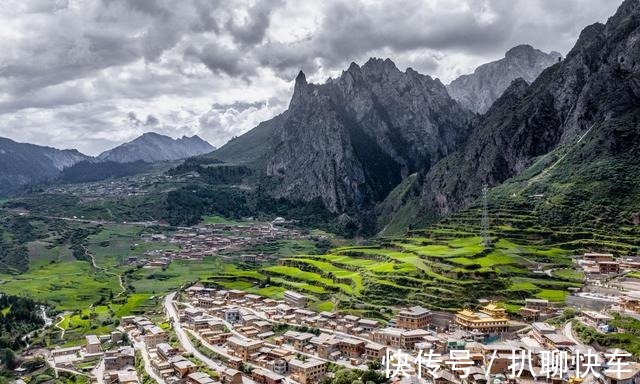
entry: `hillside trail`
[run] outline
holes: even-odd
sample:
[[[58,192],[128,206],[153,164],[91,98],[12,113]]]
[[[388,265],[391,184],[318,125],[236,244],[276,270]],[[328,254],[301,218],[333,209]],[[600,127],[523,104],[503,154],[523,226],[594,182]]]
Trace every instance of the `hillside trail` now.
[[[118,297],[124,294],[127,290],[124,284],[123,280],[122,275],[114,272],[109,271],[107,268],[99,266],[96,262],[94,254],[84,245],[82,245],[85,254],[90,257],[92,266],[96,269],[101,271],[109,275],[113,276],[117,276],[121,290],[115,297]]]

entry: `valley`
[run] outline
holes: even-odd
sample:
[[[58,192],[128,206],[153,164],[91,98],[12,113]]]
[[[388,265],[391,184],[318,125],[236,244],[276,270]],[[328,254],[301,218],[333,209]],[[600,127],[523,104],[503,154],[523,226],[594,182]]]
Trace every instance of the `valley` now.
[[[159,119],[156,115],[172,106],[169,88],[144,119],[122,107],[108,121],[127,126],[127,133],[99,131],[91,143],[92,154],[0,139],[0,384],[502,384],[632,384],[640,382],[640,63],[640,2],[625,0],[606,22],[586,25],[565,55],[519,44],[469,73],[446,81],[417,71],[400,54],[397,62],[375,57],[345,65],[320,82],[322,59],[310,66],[297,60],[262,79],[271,96],[259,101],[213,100],[208,87],[180,86],[199,95],[197,107],[182,104]],[[243,61],[213,44],[203,49],[188,46],[156,82],[175,72],[192,81],[214,74],[222,84],[243,68],[215,68],[217,56]],[[241,32],[232,20],[211,30],[230,29],[247,40],[266,37]],[[402,352],[419,356],[398,367],[407,371],[390,377],[389,366],[402,363]],[[168,62],[145,51],[143,70]],[[217,148],[194,133],[206,128],[207,137],[229,141]],[[264,72],[256,71],[241,79],[248,88]],[[198,31],[214,20],[203,17],[188,27]],[[246,16],[271,16],[257,5]],[[235,34],[227,43],[244,47]],[[523,360],[519,375],[515,374],[517,356]],[[285,48],[267,47],[276,57]],[[613,372],[624,360],[627,371]],[[184,133],[175,138],[157,132]],[[135,70],[119,78],[139,76]],[[246,93],[235,88],[228,96]],[[261,65],[275,59],[262,56]]]

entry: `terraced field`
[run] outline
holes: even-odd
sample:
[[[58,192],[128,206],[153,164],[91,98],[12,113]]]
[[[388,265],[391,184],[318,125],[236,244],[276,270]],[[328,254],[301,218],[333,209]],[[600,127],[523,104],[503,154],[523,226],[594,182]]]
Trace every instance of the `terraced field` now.
[[[491,244],[486,248],[477,235],[480,231],[479,209],[471,209],[425,229],[410,231],[406,237],[380,238],[372,245],[335,248],[325,255],[296,255],[280,259],[278,264],[260,268],[249,279],[233,273],[222,273],[207,279],[208,283],[231,287],[240,287],[251,292],[265,292],[272,297],[281,297],[284,289],[294,289],[312,298],[312,306],[319,310],[338,309],[384,317],[390,313],[390,307],[417,304],[434,309],[454,310],[477,304],[477,299],[486,298],[502,301],[510,311],[517,311],[526,298],[533,297],[562,303],[569,292],[569,288],[581,286],[584,276],[574,268],[571,256],[588,251],[610,251],[621,254],[634,252],[640,245],[640,235],[630,228],[618,228],[609,232],[605,229],[556,227],[552,228],[539,227],[537,219],[518,206],[500,206],[491,209]]]

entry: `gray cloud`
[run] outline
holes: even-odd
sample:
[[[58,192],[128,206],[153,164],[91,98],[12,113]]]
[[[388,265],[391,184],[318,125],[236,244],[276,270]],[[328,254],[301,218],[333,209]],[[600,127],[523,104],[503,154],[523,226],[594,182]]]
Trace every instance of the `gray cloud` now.
[[[400,68],[412,67],[418,71],[440,77],[446,82],[456,75],[471,71],[479,64],[500,58],[512,46],[525,42],[546,51],[556,50],[566,55],[583,27],[596,21],[603,21],[614,12],[618,4],[607,0],[391,0],[372,2],[361,0],[331,0],[327,2],[283,0],[184,0],[177,4],[170,0],[111,0],[70,2],[66,0],[5,0],[0,16],[0,135],[41,144],[78,148],[89,153],[96,153],[151,129],[175,136],[197,133],[217,145],[282,111],[287,105],[295,74],[302,68],[313,82],[337,75],[352,61],[363,63],[370,56],[391,57]]]
[[[275,9],[284,5],[284,0],[265,0],[254,3],[247,11],[247,15],[241,24],[234,18],[230,18],[226,25],[236,43],[243,45],[254,45],[262,42],[264,38],[271,21],[271,16]]]

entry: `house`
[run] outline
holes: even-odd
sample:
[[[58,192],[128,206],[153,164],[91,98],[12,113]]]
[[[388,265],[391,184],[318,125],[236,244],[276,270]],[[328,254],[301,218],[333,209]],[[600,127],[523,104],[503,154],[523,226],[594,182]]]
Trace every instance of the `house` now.
[[[306,306],[307,302],[307,297],[299,293],[293,291],[287,290],[284,294],[284,299],[286,304],[292,307],[299,308],[303,308]]]
[[[189,375],[197,371],[197,366],[192,362],[185,359],[172,362],[172,366],[177,376],[181,378],[185,378]]]
[[[128,347],[123,347],[115,351],[107,351],[104,356],[104,367],[105,371],[115,371],[120,370],[127,366],[135,366],[135,353],[133,348],[126,346]]]
[[[327,363],[316,359],[310,359],[303,361],[296,359],[292,359],[289,363],[289,370],[292,378],[300,384],[313,384],[320,383],[326,372]]]
[[[602,324],[606,324],[614,318],[606,314],[600,312],[592,311],[583,311],[582,314],[585,321],[589,326],[597,327]]]
[[[384,328],[384,329],[373,332],[373,341],[384,346],[393,348],[412,349],[418,344],[424,341],[425,337],[430,336],[429,332],[421,329],[407,330],[396,328]]]
[[[238,308],[229,308],[231,309],[226,309],[224,312],[224,318],[226,322],[233,324],[239,322],[242,318],[240,311]]]
[[[125,370],[121,370],[112,372],[105,374],[106,382],[116,383],[121,384],[138,384],[139,382],[135,369],[127,369]]]
[[[184,318],[186,321],[190,322],[195,318],[203,316],[203,312],[201,309],[193,308],[189,307],[184,310],[183,314]]]
[[[365,356],[367,360],[376,361],[380,361],[380,360],[386,353],[386,347],[382,345],[375,343],[367,343],[365,346]]]
[[[227,384],[242,384],[242,374],[238,370],[229,368],[224,370],[221,373],[221,379],[222,383]]]
[[[263,369],[257,368],[259,369],[255,369],[251,372],[252,376],[252,379],[256,382],[260,384],[280,384],[284,382],[284,377],[276,373]]]
[[[273,371],[279,374],[284,375],[288,370],[288,361],[282,358],[278,358],[273,361]]]
[[[423,329],[428,327],[431,322],[432,316],[431,311],[430,311],[420,306],[415,306],[403,310],[399,312],[396,316],[396,326],[399,328],[407,329],[411,330],[416,329]]]
[[[555,333],[545,335],[546,343],[545,343],[548,348],[553,349],[561,350],[565,350],[571,347],[575,346],[575,343],[563,335]]]
[[[546,344],[546,336],[552,334],[556,334],[556,328],[546,323],[540,322],[535,322],[531,324],[532,331],[531,332],[531,336],[542,345]]]
[[[120,331],[115,330],[115,331],[110,332],[110,341],[113,343],[117,343],[123,340],[123,333]]]
[[[251,355],[257,352],[262,346],[264,342],[257,340],[252,340],[242,339],[236,336],[232,336],[227,339],[227,347],[231,350],[232,354],[240,358],[244,361],[248,361]]]
[[[618,262],[612,261],[599,261],[598,263],[597,261],[598,269],[600,274],[616,274],[620,272],[620,265]]]
[[[166,331],[155,325],[152,325],[145,328],[144,337],[144,342],[147,349],[152,349],[156,348],[158,344],[162,343],[167,341],[168,335]]]
[[[89,354],[98,354],[102,352],[101,344],[97,336],[95,335],[87,335],[86,337],[85,335],[86,343],[86,353]]]
[[[51,356],[54,357],[64,356],[75,355],[80,353],[81,348],[76,346],[76,347],[59,348],[57,349],[51,350]]]
[[[341,353],[345,356],[352,358],[357,358],[361,356],[365,353],[365,347],[366,343],[363,341],[349,338],[345,338],[340,340],[338,344],[338,348]]]
[[[377,328],[378,326],[378,322],[377,320],[361,318],[358,322],[358,327],[362,328],[363,332],[370,332]]]
[[[228,298],[231,299],[238,299],[242,298],[247,294],[245,291],[239,290],[233,289],[235,290],[229,290],[228,293]]]
[[[178,349],[171,346],[167,343],[162,342],[164,343],[161,343],[157,344],[156,349],[158,356],[165,360],[167,360],[172,357],[176,355],[179,351]]]
[[[293,345],[297,350],[302,350],[305,346],[311,342],[315,335],[308,333],[304,333],[293,331],[288,331],[283,334],[283,338],[285,343]]]
[[[640,292],[631,292],[619,298],[619,304],[622,310],[626,312],[626,311],[638,314],[640,314]]]
[[[214,380],[208,375],[202,372],[195,372],[188,375],[187,374],[186,383],[189,384],[215,384],[218,383]]]
[[[609,253],[585,253],[583,256],[583,260],[596,262],[607,261],[613,261],[614,259],[614,255]]]

